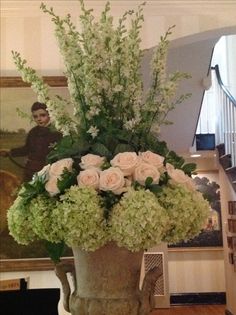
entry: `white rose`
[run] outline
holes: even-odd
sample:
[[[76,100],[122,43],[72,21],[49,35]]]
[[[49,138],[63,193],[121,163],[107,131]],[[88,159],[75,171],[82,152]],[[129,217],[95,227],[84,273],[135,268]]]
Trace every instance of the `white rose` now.
[[[196,190],[196,186],[192,178],[188,177],[188,180],[185,185],[188,189],[192,191]]]
[[[173,170],[175,170],[174,166],[172,164],[168,163],[166,163],[166,169],[168,173],[168,174]]]
[[[48,173],[51,166],[52,165],[48,164],[42,168],[37,174],[39,175],[37,176],[42,176]]]
[[[60,160],[52,164],[49,171],[49,176],[60,176],[63,172],[65,168],[69,171],[72,171],[73,159],[69,158],[65,158],[65,159]]]
[[[38,172],[37,171],[37,175],[41,177],[45,177],[43,178],[47,181],[49,178],[49,172],[51,165],[49,164],[45,166]]]
[[[147,152],[139,152],[139,156],[141,157],[142,161],[152,165],[158,168],[162,168],[163,166],[164,157],[154,153],[150,151],[145,151]]]
[[[100,190],[107,191],[111,191],[115,194],[120,194],[126,190],[125,187],[125,182],[124,175],[120,169],[115,167],[109,167],[111,168],[105,170],[100,173],[100,179],[99,186]]]
[[[127,176],[132,174],[140,162],[140,159],[135,152],[124,152],[116,155],[110,162],[113,167],[119,167],[122,172],[123,172],[124,176]]]
[[[47,192],[48,192],[50,196],[54,196],[58,194],[60,192],[58,188],[57,183],[58,177],[56,176],[51,176],[46,184],[45,183],[45,188]]]
[[[99,174],[98,170],[94,168],[90,168],[80,172],[81,173],[77,176],[77,180],[79,187],[91,187],[95,189],[98,189],[99,187]]]
[[[145,182],[148,177],[151,177],[153,180],[152,184],[158,184],[159,182],[160,174],[156,167],[150,164],[149,164],[142,162],[141,162],[135,170],[133,176],[135,181],[136,181],[142,185],[145,185]]]
[[[82,169],[85,169],[93,167],[97,168],[101,167],[104,162],[105,158],[97,155],[91,154],[87,154],[81,158],[81,163],[79,164]]]
[[[176,184],[181,184],[188,188],[188,189],[193,190],[195,189],[194,183],[193,183],[192,179],[181,170],[179,169],[175,169],[174,166],[168,163],[167,163],[166,167],[168,175],[171,177],[171,183]]]

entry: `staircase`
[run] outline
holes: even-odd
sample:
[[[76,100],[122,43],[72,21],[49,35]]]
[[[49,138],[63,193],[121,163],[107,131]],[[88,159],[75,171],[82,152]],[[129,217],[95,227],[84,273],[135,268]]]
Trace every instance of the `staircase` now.
[[[235,192],[236,192],[236,101],[229,91],[224,85],[221,78],[218,65],[215,66],[210,69],[214,70],[218,84],[218,98],[217,96],[218,101],[217,108],[219,108],[219,123],[217,127],[216,136],[217,145],[216,147],[218,151],[219,155],[219,160],[229,179]]]
[[[227,175],[227,176],[232,184],[234,190],[236,193],[236,166],[232,166],[232,160],[230,152],[229,154],[226,154],[225,151],[225,146],[224,144],[220,144],[215,148],[217,148],[219,156],[219,161],[225,171]]]

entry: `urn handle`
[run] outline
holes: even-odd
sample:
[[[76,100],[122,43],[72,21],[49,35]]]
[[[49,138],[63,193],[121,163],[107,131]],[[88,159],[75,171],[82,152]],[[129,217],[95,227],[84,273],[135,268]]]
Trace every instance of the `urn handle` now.
[[[70,307],[69,303],[71,291],[70,284],[67,277],[67,273],[70,273],[72,276],[73,283],[75,290],[76,288],[76,283],[75,268],[73,263],[67,263],[61,262],[55,265],[55,273],[57,277],[58,277],[60,281],[62,286],[63,298],[63,303],[64,309],[68,312],[70,312]]]
[[[162,269],[161,268],[156,266],[148,271],[145,276],[142,287],[141,291],[139,292],[140,298],[140,302],[139,315],[148,315],[154,308],[153,294],[155,286],[157,280],[163,273]]]

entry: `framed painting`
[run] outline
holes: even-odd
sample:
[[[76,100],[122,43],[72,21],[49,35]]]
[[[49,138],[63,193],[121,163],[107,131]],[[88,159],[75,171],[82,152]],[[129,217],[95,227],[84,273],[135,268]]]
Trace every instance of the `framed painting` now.
[[[194,177],[194,181],[197,188],[209,202],[209,214],[204,226],[202,230],[199,235],[188,241],[184,241],[174,244],[167,246],[172,249],[184,248],[189,249],[199,248],[215,248],[223,246],[222,225],[221,214],[220,191],[220,187],[218,183],[218,171],[212,172],[199,172],[197,176]]]
[[[40,241],[28,246],[18,245],[9,233],[7,225],[7,210],[13,202],[17,191],[23,180],[23,174],[25,162],[24,157],[12,158],[8,156],[0,156],[0,197],[1,201],[0,206],[0,271],[40,270],[46,270],[55,268],[53,264],[48,257],[43,245]],[[16,112],[29,114],[31,106],[37,99],[36,95],[28,85],[22,81],[20,77],[0,77],[1,114],[0,137],[0,150],[7,150],[19,147],[24,144],[28,132],[33,126],[29,119],[20,117]],[[68,97],[68,91],[66,85],[66,81],[65,77],[44,77],[45,82],[49,84],[51,88],[51,92],[66,98]],[[68,248],[65,254],[69,258],[72,254]]]

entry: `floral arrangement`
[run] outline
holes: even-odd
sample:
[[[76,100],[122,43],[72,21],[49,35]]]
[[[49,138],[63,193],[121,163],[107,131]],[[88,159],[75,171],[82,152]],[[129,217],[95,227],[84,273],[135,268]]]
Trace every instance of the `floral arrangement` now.
[[[56,128],[64,134],[62,140],[54,146],[48,157],[49,164],[33,177],[32,181],[23,185],[14,203],[7,214],[10,232],[19,244],[28,244],[37,239],[43,239],[52,245],[65,243],[70,246],[76,246],[88,251],[95,250],[111,240],[133,251],[149,248],[162,241],[175,242],[192,237],[199,233],[207,216],[209,205],[195,188],[191,176],[196,166],[192,164],[186,164],[183,158],[168,149],[166,143],[158,140],[161,125],[170,123],[167,119],[168,112],[186,99],[190,95],[175,96],[179,81],[189,77],[186,73],[177,72],[167,75],[166,70],[166,61],[171,27],[160,40],[152,59],[152,83],[148,91],[144,93],[140,69],[140,65],[143,52],[140,48],[140,31],[143,18],[143,4],[139,6],[138,10],[125,12],[115,27],[108,2],[98,21],[92,14],[92,10],[85,9],[84,2],[80,0],[81,10],[81,31],[78,32],[69,15],[62,19],[42,3],[41,9],[50,15],[55,25],[55,34],[64,60],[70,100],[65,100],[58,96],[49,96],[49,88],[37,74],[17,52],[13,52],[14,61],[24,80],[29,83],[37,94],[39,101],[46,103],[52,121]],[[129,17],[131,26],[127,29],[125,25]],[[69,109],[72,105],[73,111],[71,116]]]

